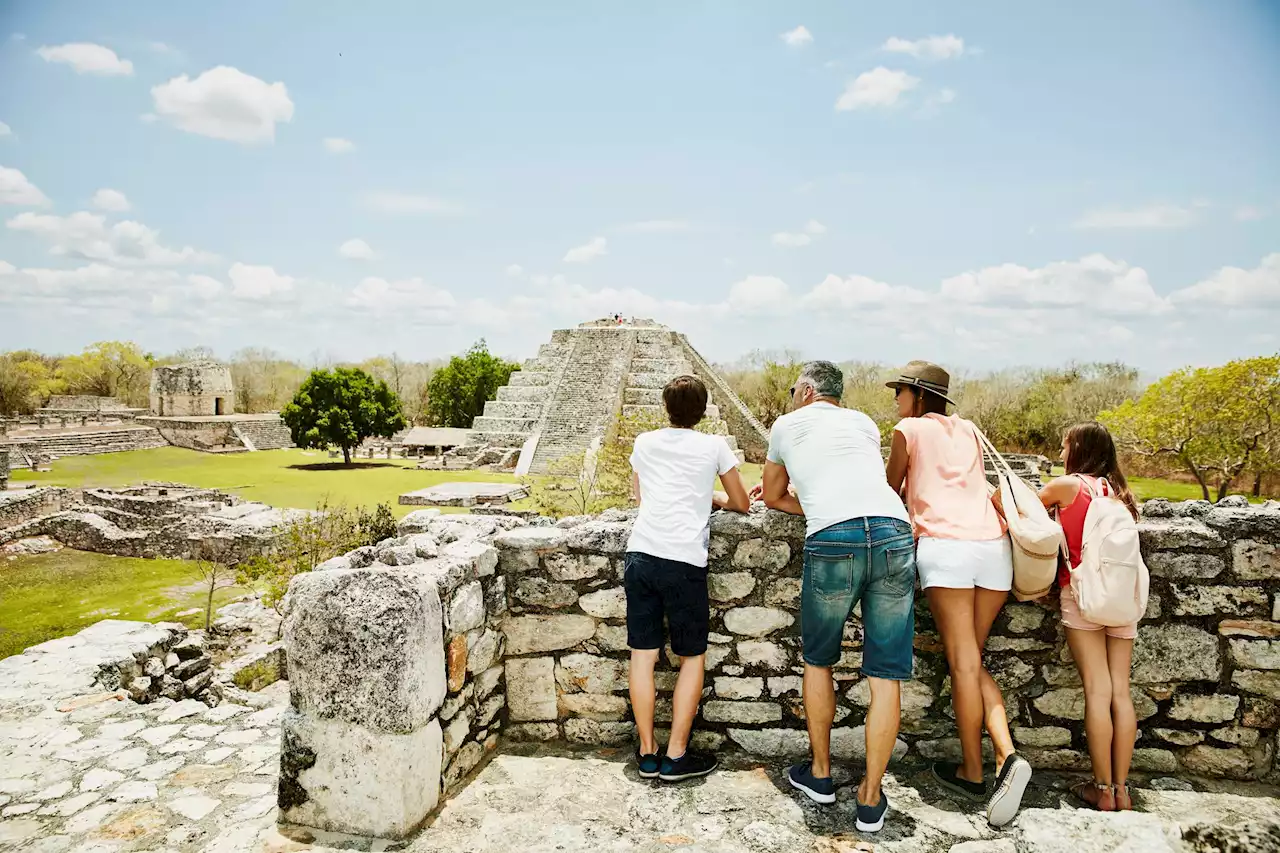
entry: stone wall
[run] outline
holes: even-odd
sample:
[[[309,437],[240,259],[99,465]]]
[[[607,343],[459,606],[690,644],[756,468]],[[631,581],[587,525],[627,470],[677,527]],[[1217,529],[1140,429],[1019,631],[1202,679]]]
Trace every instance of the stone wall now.
[[[153,369],[150,386],[150,409],[156,415],[172,417],[227,415],[234,413],[235,400],[230,367],[214,362],[194,362],[185,364],[162,366]]]
[[[61,510],[64,502],[71,496],[69,490],[58,488],[37,488],[0,496],[0,531],[15,528]],[[0,534],[0,544],[9,541]]]
[[[1142,526],[1143,545],[1153,577],[1151,605],[1134,648],[1133,683],[1141,733],[1134,764],[1137,771],[1253,779],[1272,774],[1280,712],[1280,503],[1253,509],[1236,497],[1217,504],[1148,502]],[[621,744],[631,741],[622,560],[631,523],[619,512],[595,520],[567,519],[555,527],[521,527],[496,536],[501,577],[506,581],[510,612],[502,622],[507,648],[509,737]],[[748,516],[720,512],[713,516],[709,581],[713,606],[706,692],[695,729],[707,747],[731,742],[755,754],[778,757],[805,752],[798,609],[802,570],[803,520],[759,508]],[[1087,770],[1082,690],[1053,604],[1010,603],[1000,615],[987,646],[987,666],[1004,692],[1016,742],[1035,766]],[[904,685],[901,754],[928,759],[957,755],[945,658],[923,596],[917,598],[916,679]],[[846,627],[843,657],[834,669],[839,705],[832,749],[840,757],[859,757],[869,693],[859,674],[863,634],[856,614]],[[669,720],[675,660],[659,676],[659,720]]]

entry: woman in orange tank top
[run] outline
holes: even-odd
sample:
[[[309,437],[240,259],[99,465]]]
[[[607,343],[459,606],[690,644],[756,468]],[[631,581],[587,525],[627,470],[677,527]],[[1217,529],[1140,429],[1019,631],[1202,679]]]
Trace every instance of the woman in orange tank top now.
[[[1138,626],[1104,627],[1090,622],[1081,615],[1070,586],[1071,570],[1080,564],[1086,514],[1095,496],[1112,495],[1124,503],[1136,519],[1139,512],[1119,465],[1114,441],[1105,427],[1097,423],[1080,423],[1065,432],[1062,453],[1066,475],[1053,480],[1040,491],[1042,504],[1057,511],[1067,544],[1069,564],[1060,564],[1058,580],[1061,591],[1061,613],[1070,650],[1080,673],[1085,693],[1085,728],[1095,781],[1076,784],[1071,790],[1084,802],[1102,811],[1130,810],[1133,806],[1126,781],[1134,750],[1137,723],[1129,685],[1133,642]]]

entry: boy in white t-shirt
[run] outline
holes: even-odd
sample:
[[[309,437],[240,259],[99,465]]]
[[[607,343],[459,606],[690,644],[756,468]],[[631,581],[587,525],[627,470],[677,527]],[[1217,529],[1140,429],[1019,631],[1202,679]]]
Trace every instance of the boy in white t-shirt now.
[[[663,389],[663,400],[671,427],[638,435],[631,456],[633,493],[640,499],[640,510],[627,545],[625,561],[628,643],[632,650],[629,683],[639,742],[637,754],[639,776],[674,781],[706,775],[716,768],[716,758],[686,748],[701,694],[709,629],[707,576],[709,521],[713,507],[748,512],[750,502],[737,469],[737,459],[722,436],[699,433],[692,428],[704,418],[708,397],[704,384],[695,376],[679,376]],[[671,736],[665,754],[660,761],[653,727],[656,698],[654,671],[664,641],[664,615],[673,652],[682,659],[673,697]],[[728,494],[713,491],[718,475]]]

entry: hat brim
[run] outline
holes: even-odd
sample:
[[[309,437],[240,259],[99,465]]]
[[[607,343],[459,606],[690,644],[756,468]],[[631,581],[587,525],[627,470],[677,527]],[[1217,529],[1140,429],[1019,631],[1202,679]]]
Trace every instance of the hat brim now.
[[[886,387],[895,389],[899,389],[904,387],[915,388],[928,392],[940,397],[948,403],[954,406],[959,406],[956,402],[945,393],[916,382],[911,382],[900,380],[885,382]]]

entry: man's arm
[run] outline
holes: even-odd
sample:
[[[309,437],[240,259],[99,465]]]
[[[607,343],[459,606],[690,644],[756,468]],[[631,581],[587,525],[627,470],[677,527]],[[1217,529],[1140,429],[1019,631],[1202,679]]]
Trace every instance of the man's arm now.
[[[766,461],[763,476],[763,499],[767,507],[790,514],[804,516],[804,511],[798,499],[789,491],[790,479],[785,466],[771,461]]]

